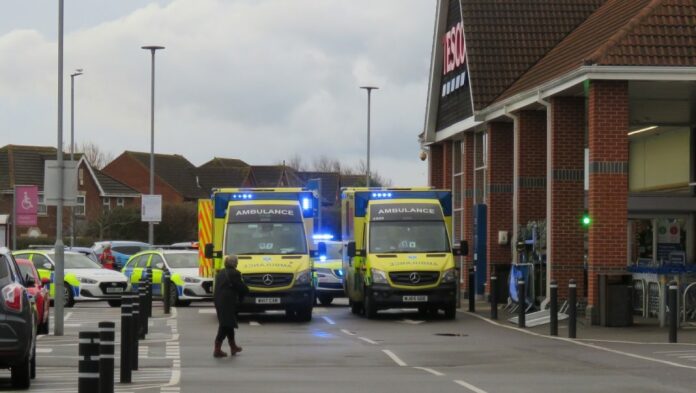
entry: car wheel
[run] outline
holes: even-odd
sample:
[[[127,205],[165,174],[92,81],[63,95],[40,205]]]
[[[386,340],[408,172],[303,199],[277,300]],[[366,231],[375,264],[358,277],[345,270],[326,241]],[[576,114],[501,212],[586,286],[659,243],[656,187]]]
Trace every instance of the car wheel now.
[[[108,300],[108,303],[110,307],[116,308],[121,306],[121,300]]]
[[[289,309],[285,309],[285,315],[287,319],[294,319],[296,315],[296,313],[294,309],[287,308]]]
[[[37,334],[45,335],[49,334],[49,325],[50,315],[47,315],[46,320],[46,321],[40,324],[39,325],[37,329]]]
[[[11,367],[11,383],[14,388],[23,389],[28,389],[31,384],[31,362],[28,356],[26,359],[21,362],[21,364]]]
[[[357,302],[350,300],[349,301],[349,305],[352,313],[356,315],[360,315],[362,310],[361,304]]]
[[[365,316],[369,319],[374,319],[377,315],[377,309],[372,295],[366,288],[365,293],[364,310]]]
[[[318,298],[322,306],[329,306],[332,302],[334,298],[332,296],[326,295],[319,295]]]
[[[67,283],[64,283],[64,306],[67,307],[73,307],[75,303],[72,286]]]
[[[297,310],[296,315],[297,321],[302,322],[310,322],[312,319],[312,313],[313,309],[310,305],[310,307],[300,308],[302,309]]]
[[[32,358],[30,364],[30,376],[31,380],[36,378],[36,342],[32,351]]]
[[[452,320],[456,319],[456,304],[453,304],[446,306],[444,310],[445,314],[445,319]]]

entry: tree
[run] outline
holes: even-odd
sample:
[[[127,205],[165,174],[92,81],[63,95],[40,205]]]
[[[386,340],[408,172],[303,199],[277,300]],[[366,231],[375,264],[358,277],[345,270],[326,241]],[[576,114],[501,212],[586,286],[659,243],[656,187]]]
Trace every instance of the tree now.
[[[132,207],[118,207],[111,209],[104,209],[98,218],[87,225],[87,235],[102,240],[106,239],[127,240],[143,240],[147,238],[147,224],[142,222],[139,209]]]
[[[90,142],[82,142],[76,149],[84,155],[85,159],[89,162],[91,166],[96,168],[101,169],[113,160],[114,156],[112,153],[104,150],[98,145],[94,143]]]

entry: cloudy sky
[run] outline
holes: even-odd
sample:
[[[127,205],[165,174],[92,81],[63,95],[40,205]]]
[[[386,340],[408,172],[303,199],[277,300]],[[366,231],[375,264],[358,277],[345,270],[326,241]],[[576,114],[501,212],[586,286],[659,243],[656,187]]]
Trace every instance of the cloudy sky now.
[[[358,86],[372,83],[382,88],[373,94],[372,167],[398,185],[425,185],[427,165],[418,159],[417,134],[422,131],[435,5],[429,0],[65,0],[65,74],[82,67],[86,73],[76,79],[76,140],[98,143],[115,155],[126,149],[149,152],[149,54],[139,48],[145,44],[161,44],[167,48],[157,54],[156,152],[183,154],[197,166],[214,156],[240,158],[254,164],[272,164],[298,154],[308,163],[320,155],[338,158],[344,163],[355,164],[366,155],[366,95]],[[0,145],[11,144],[56,145],[57,47],[57,0],[3,0],[3,11],[0,15]],[[69,77],[65,77],[65,130],[69,132]]]

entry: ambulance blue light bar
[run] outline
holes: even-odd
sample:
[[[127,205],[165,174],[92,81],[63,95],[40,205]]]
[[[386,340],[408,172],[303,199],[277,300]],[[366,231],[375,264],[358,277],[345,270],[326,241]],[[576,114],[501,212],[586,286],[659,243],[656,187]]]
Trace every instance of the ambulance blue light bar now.
[[[331,234],[314,234],[313,237],[314,240],[330,240],[334,239],[334,236]]]
[[[309,210],[312,208],[312,204],[310,198],[303,198],[302,201],[302,208],[305,210]]]
[[[249,200],[253,198],[253,194],[233,194],[232,197],[233,199],[244,200]]]
[[[390,198],[392,197],[392,193],[390,192],[374,192],[371,194],[372,198]]]

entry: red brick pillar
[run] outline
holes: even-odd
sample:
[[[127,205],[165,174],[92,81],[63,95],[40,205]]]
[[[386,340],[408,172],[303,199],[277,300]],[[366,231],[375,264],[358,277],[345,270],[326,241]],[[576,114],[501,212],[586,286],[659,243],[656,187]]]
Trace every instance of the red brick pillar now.
[[[518,133],[516,174],[517,178],[517,224],[524,227],[529,221],[538,221],[546,219],[546,111],[526,110],[517,113],[517,133]]]
[[[473,182],[474,176],[474,151],[473,147],[474,141],[474,133],[470,132],[464,135],[462,142],[462,179],[463,183],[462,206],[463,226],[462,231],[463,235],[463,239],[467,241],[469,246],[469,255],[464,257],[464,270],[462,273],[465,278],[467,292],[469,287],[468,278],[468,269],[473,265],[473,206],[474,200],[473,196],[474,188]]]
[[[603,272],[625,272],[627,263],[627,210],[628,188],[628,122],[629,118],[628,85],[627,81],[592,81],[589,90],[588,126],[589,130],[589,190],[588,201],[589,213],[592,220],[589,229],[588,282],[588,305],[598,306],[598,289],[597,274]]]
[[[550,186],[550,216],[547,222],[547,265],[550,270],[550,277],[558,281],[559,297],[563,299],[567,298],[568,282],[571,278],[576,280],[579,298],[584,295],[584,234],[581,221],[584,210],[584,190],[585,98],[567,97],[556,97],[551,100],[551,149],[550,156],[552,175]]]
[[[445,141],[442,143],[443,155],[443,171],[444,175],[443,180],[443,184],[442,188],[447,189],[451,189],[452,185],[453,177],[452,179],[453,171],[453,150],[452,141]]]
[[[498,245],[498,231],[507,231],[511,237],[513,216],[512,211],[513,183],[513,154],[514,136],[512,123],[494,122],[488,124],[487,173],[487,260],[488,267],[487,278],[488,285],[492,268],[496,265],[508,265],[512,262],[511,244]]]
[[[444,179],[443,156],[443,146],[440,144],[430,144],[428,159],[429,165],[429,185],[436,188],[444,188]]]

